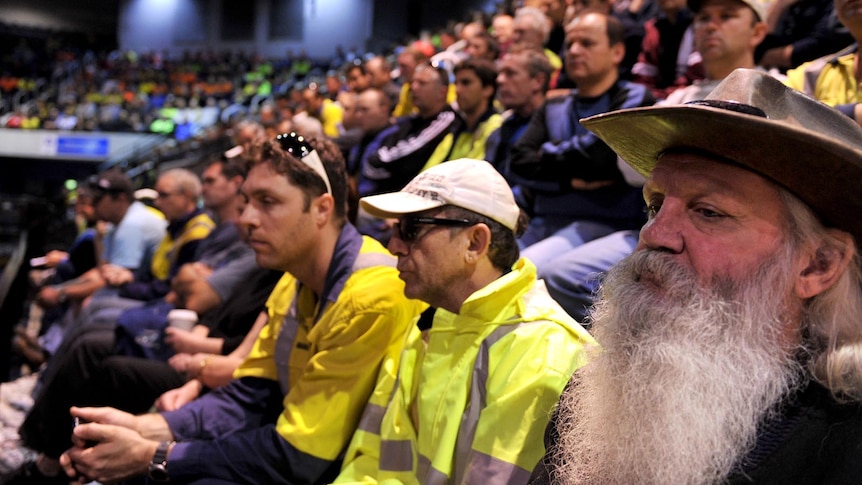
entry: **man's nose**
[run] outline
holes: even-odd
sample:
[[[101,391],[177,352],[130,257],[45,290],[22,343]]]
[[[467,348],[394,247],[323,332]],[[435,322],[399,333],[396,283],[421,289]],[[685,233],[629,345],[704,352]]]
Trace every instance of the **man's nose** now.
[[[683,231],[684,227],[684,208],[675,206],[675,204],[665,202],[641,229],[638,245],[638,249],[651,249],[667,251],[673,253],[680,253],[684,247]]]

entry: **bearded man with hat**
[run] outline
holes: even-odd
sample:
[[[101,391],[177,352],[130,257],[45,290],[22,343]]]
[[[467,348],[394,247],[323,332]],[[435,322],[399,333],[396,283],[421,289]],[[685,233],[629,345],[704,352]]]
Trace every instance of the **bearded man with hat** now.
[[[862,238],[860,181],[862,177],[862,130],[847,117],[756,70],[740,69],[731,74],[704,100],[683,105],[620,110],[581,121],[647,179],[643,192],[650,218],[641,231],[636,251],[609,271],[592,314],[594,335],[603,348],[574,376],[559,403],[548,433],[549,451],[534,472],[531,483],[665,484],[670,483],[756,483],[833,484],[858,483],[862,474],[862,294],[858,245]]]
[[[532,263],[520,257],[516,239],[526,222],[504,177],[486,160],[460,159],[439,164],[418,175],[399,192],[360,198],[363,209],[376,217],[396,219],[388,248],[398,259],[397,267],[408,297],[422,300],[430,305],[410,331],[399,360],[384,362],[375,390],[350,445],[338,483],[370,483],[389,480],[400,483],[467,483],[486,484],[525,483],[533,466],[543,453],[542,437],[552,409],[572,372],[585,362],[585,348],[595,343],[591,336],[549,296]]]

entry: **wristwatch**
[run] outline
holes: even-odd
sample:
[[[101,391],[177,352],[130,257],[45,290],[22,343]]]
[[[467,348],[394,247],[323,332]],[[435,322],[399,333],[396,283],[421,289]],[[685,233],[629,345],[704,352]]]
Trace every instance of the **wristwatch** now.
[[[159,483],[165,483],[169,482],[169,478],[167,470],[167,454],[169,447],[175,442],[171,441],[164,441],[159,444],[149,465],[148,470],[148,476],[150,480]]]

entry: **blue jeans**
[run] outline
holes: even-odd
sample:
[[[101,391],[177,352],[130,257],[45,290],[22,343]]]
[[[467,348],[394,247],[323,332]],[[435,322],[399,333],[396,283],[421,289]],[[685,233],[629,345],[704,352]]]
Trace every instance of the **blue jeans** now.
[[[553,228],[553,231],[534,243],[528,245],[528,240],[524,238],[527,233],[519,240],[522,245],[521,255],[531,260],[538,268],[540,276],[545,269],[554,266],[556,259],[565,253],[588,242],[605,236],[620,229],[607,223],[584,220],[574,221],[566,220],[566,224],[561,226],[553,219],[541,218],[535,227],[532,222],[530,226],[536,229],[535,235]]]

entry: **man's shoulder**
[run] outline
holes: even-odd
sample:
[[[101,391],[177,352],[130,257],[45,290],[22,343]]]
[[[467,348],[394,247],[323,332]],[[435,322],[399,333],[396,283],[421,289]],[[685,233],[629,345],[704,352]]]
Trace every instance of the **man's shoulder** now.
[[[354,264],[350,275],[345,282],[334,303],[327,309],[327,313],[337,321],[343,321],[342,316],[347,316],[349,320],[363,319],[370,323],[382,317],[407,326],[425,305],[417,300],[408,299],[404,293],[404,285],[395,266],[397,261],[379,242],[363,235],[363,244]]]
[[[551,296],[543,280],[537,279],[535,266],[527,258],[521,258],[515,264],[507,277],[499,279],[485,290],[493,290],[490,298],[502,298],[498,295],[509,295],[509,301],[499,301],[496,306],[501,308],[507,306],[515,313],[510,321],[517,327],[517,332],[523,334],[543,334],[560,336],[561,340],[556,342],[562,345],[568,345],[567,342],[592,343],[593,339],[580,324],[569,315],[565,311]]]
[[[561,105],[567,105],[571,104],[577,94],[577,89],[572,89],[566,94],[558,96],[547,98],[543,106],[545,108],[552,106]]]
[[[859,478],[862,474],[862,405],[858,403],[840,403],[822,386],[813,383],[800,395],[801,406],[791,406],[789,416],[778,425],[761,432],[758,441],[758,449],[763,448],[763,443],[769,444],[769,437],[782,437],[773,447],[774,451],[768,454],[755,469],[745,471],[744,477],[736,476],[729,483],[749,483],[754,482],[811,484],[828,483],[859,483]]]
[[[140,202],[136,201],[129,206],[119,226],[126,227],[149,228],[159,230],[164,230],[167,226],[167,222],[161,212]]]
[[[377,241],[367,236],[362,236],[362,245],[353,265],[352,272],[345,285],[338,299],[349,299],[355,301],[362,301],[368,304],[385,299],[390,300],[401,300],[403,296],[403,283],[398,276],[398,271],[396,267],[397,260]]]
[[[538,322],[545,322],[550,331],[566,334],[573,340],[585,344],[595,343],[594,339],[574,318],[569,315],[549,293],[543,280],[536,280],[522,298],[524,302],[523,317],[525,321]]]
[[[610,110],[650,106],[654,105],[656,100],[650,89],[641,84],[619,78],[606,93],[605,95],[609,97],[610,105]]]
[[[509,302],[520,311],[499,327],[505,334],[491,346],[494,355],[503,356],[505,360],[516,359],[522,356],[542,356],[542,358],[533,360],[528,364],[522,364],[528,371],[545,373],[549,372],[554,376],[566,379],[587,360],[587,348],[597,344],[587,331],[561,308],[552,298],[541,280],[533,280],[528,289],[517,297],[518,302]]]
[[[212,218],[206,212],[193,213],[189,217],[183,227],[182,234],[178,239],[188,240],[189,241],[203,239],[207,237],[216,226],[216,225]]]
[[[804,63],[793,69],[788,70],[785,83],[791,87],[809,94],[814,92],[807,88],[816,86],[824,81],[831,74],[837,74],[842,84],[847,82],[847,74],[852,76],[855,65],[858,45],[854,44],[842,50]]]
[[[297,281],[294,276],[287,272],[284,272],[276,283],[269,296],[266,303],[266,307],[273,313],[284,314],[295,295],[296,291]]]

